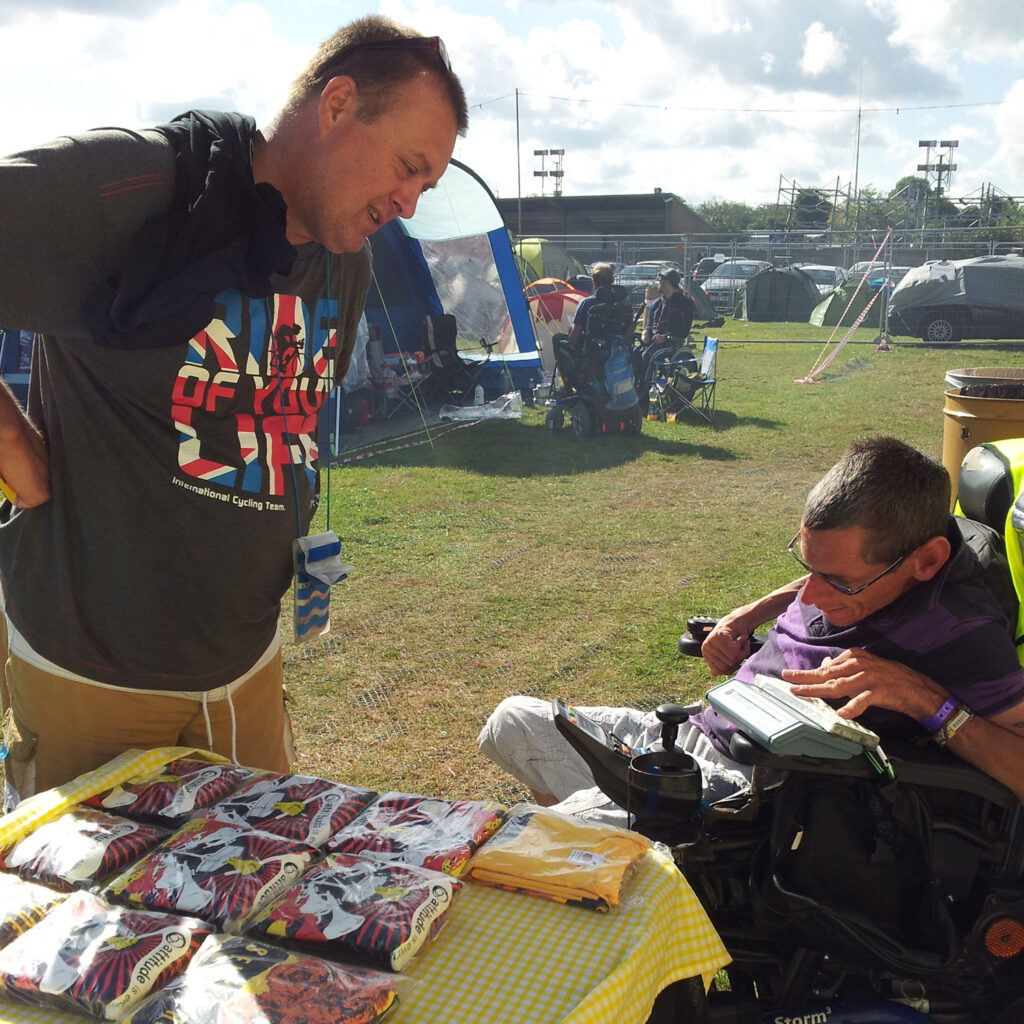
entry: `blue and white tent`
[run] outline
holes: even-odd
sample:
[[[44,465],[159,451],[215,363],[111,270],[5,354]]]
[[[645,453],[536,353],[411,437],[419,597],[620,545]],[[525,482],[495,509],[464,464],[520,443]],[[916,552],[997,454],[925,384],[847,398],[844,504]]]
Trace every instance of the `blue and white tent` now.
[[[541,380],[541,361],[509,236],[489,187],[469,168],[453,159],[436,187],[421,197],[414,218],[390,221],[370,238],[374,274],[366,304],[366,320],[380,328],[385,358],[421,350],[425,315],[444,313],[455,315],[463,358],[483,360],[487,354],[479,339],[496,343],[503,331],[514,336],[514,346],[506,342],[502,353],[496,348],[480,379],[485,388],[499,392],[508,388],[509,375],[517,388],[529,388]]]

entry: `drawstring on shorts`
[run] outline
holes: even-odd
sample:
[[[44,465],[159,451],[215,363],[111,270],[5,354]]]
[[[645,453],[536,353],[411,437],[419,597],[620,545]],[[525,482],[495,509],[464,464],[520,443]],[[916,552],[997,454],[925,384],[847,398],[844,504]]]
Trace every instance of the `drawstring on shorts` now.
[[[226,688],[226,697],[231,719],[231,762],[238,765],[237,752],[237,728],[236,715],[230,688]],[[203,690],[201,701],[205,725],[206,725],[208,749],[214,751],[214,746],[211,723],[208,710],[208,692]]]

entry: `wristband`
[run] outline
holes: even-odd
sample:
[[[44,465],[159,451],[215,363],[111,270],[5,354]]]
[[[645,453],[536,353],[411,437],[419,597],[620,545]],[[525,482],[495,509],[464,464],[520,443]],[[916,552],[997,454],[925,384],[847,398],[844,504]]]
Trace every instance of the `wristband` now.
[[[938,732],[954,712],[960,703],[955,697],[949,696],[935,714],[920,720],[920,724],[924,729],[933,734]]]
[[[947,722],[933,735],[933,739],[941,746],[945,746],[955,735],[975,714],[965,705],[961,704]]]

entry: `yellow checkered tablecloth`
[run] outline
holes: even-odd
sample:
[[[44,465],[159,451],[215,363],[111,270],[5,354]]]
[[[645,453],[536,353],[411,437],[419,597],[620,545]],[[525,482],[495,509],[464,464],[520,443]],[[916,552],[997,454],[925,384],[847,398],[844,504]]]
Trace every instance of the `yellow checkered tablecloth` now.
[[[627,883],[621,904],[604,914],[466,882],[446,917],[443,930],[403,974],[412,981],[387,1020],[393,1024],[644,1024],[658,992],[675,980],[701,975],[706,983],[730,958],[692,891],[666,854],[652,849]],[[86,797],[132,777],[154,771],[178,756],[205,756],[186,748],[129,753],[61,788],[37,795],[0,821],[0,849]],[[82,1024],[83,1017],[0,1000],[0,1024]]]

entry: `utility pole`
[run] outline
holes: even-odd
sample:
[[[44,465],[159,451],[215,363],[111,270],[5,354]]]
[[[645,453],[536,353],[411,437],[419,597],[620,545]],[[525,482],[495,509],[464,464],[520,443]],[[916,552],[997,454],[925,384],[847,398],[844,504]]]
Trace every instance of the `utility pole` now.
[[[519,105],[519,91],[516,87],[515,94],[516,135],[517,171],[517,210],[518,216],[517,237],[522,237],[522,202],[521,179],[520,132]]]

